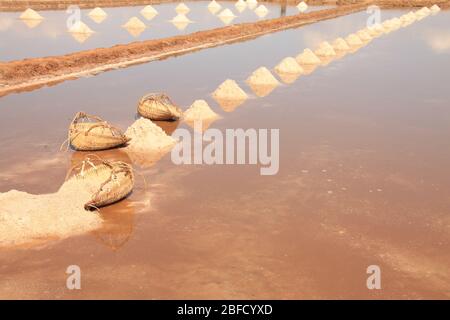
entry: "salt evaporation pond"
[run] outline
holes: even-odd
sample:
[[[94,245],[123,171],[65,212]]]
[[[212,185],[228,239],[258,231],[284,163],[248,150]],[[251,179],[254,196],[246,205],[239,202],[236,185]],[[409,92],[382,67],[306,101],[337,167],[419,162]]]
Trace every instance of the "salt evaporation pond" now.
[[[190,9],[186,16],[195,23],[188,24],[185,29],[180,30],[170,22],[176,15],[175,8],[179,3],[160,4],[152,6],[160,13],[149,21],[140,14],[143,6],[129,7],[103,8],[108,15],[100,24],[95,22],[87,15],[92,9],[81,10],[81,20],[96,32],[85,39],[81,37],[75,38],[67,30],[66,21],[72,13],[66,13],[66,11],[38,11],[45,19],[35,27],[30,28],[23,21],[18,19],[20,12],[0,12],[0,60],[6,61],[53,55],[60,55],[78,51],[103,47],[108,47],[118,44],[123,44],[135,41],[161,38],[208,29],[226,26],[217,16],[208,11],[208,1],[185,2]],[[281,5],[276,3],[266,3],[265,6],[270,10],[264,18],[259,18],[252,9],[246,8],[241,14],[235,9],[234,2],[219,2],[223,8],[230,8],[237,17],[232,20],[232,24],[276,18],[281,16]],[[122,27],[134,15],[145,23],[147,28],[143,30],[129,31]],[[284,15],[291,15],[299,13],[295,6],[288,6]],[[322,9],[331,8],[328,6],[311,6],[306,12]]]
[[[128,200],[103,210],[106,228],[88,235],[70,239],[36,250],[0,251],[2,282],[0,297],[23,298],[370,298],[448,298],[449,233],[450,151],[448,144],[450,129],[449,90],[450,74],[443,72],[449,67],[450,12],[443,12],[376,39],[358,51],[300,78],[293,84],[280,86],[265,98],[251,98],[233,112],[225,113],[208,95],[226,78],[234,79],[249,93],[244,81],[260,65],[272,69],[283,57],[295,55],[306,47],[356,31],[365,26],[366,14],[360,13],[262,37],[251,41],[206,50],[187,55],[106,73],[27,93],[14,94],[0,98],[0,193],[14,188],[39,193],[55,191],[66,172],[71,158],[80,154],[57,152],[73,114],[81,109],[102,116],[124,128],[134,122],[137,100],[147,92],[164,91],[185,109],[196,99],[206,99],[224,118],[212,124],[213,128],[280,128],[280,172],[274,176],[260,176],[256,166],[175,166],[168,155],[151,168],[142,171],[150,186],[146,193],[141,184]],[[66,290],[64,269],[75,262],[82,266],[86,289],[75,292]],[[383,290],[375,292],[366,289],[366,267],[375,264],[383,269]],[[405,11],[383,11],[383,19],[398,16]],[[142,209],[142,203],[149,199],[151,207]]]

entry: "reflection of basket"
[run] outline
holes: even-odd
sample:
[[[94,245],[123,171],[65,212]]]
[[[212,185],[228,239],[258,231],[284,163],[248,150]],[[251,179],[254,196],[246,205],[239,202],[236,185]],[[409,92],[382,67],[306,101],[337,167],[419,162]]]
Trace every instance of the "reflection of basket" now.
[[[120,161],[110,162],[99,158],[96,160],[86,157],[86,159],[69,170],[68,177],[75,170],[79,171],[70,179],[81,179],[86,180],[87,183],[94,184],[94,191],[90,200],[83,206],[87,210],[95,209],[120,201],[129,195],[133,189],[134,183],[134,178],[133,171],[130,165]],[[106,178],[98,179],[103,176]]]
[[[167,95],[158,93],[150,93],[142,98],[139,102],[138,107],[138,113],[142,116],[151,120],[178,120],[182,115],[182,110],[175,105],[170,99]]]
[[[127,143],[130,139],[125,136],[120,129],[112,126],[105,121],[98,117],[86,114],[82,112],[78,112],[72,122],[69,129],[69,142],[76,150],[89,151],[110,149]]]

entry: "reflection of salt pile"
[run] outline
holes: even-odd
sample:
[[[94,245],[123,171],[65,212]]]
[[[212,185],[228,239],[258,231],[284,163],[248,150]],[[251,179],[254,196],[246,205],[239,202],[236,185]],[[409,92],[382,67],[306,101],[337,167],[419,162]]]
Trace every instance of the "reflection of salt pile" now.
[[[234,110],[238,106],[242,104],[248,97],[246,93],[242,90],[234,80],[227,79],[213,92],[212,96],[220,105],[225,111],[230,112]]]
[[[103,22],[106,18],[107,17],[107,13],[102,9],[98,7],[96,7],[96,8],[90,11],[88,15],[93,21],[99,24]]]
[[[129,155],[133,162],[143,167],[148,167],[152,165],[166,154],[175,145],[176,141],[175,139],[168,135],[157,125],[148,119],[141,118],[137,120],[127,129],[125,134],[132,139],[125,149]]]
[[[140,19],[136,17],[132,17],[121,27],[123,27],[127,29],[145,29],[146,27],[146,26]]]
[[[84,211],[84,205],[91,200],[93,193],[97,191],[99,186],[109,178],[110,171],[104,173],[100,172],[85,179],[68,179],[55,194],[34,195],[13,190],[6,193],[0,194],[0,200],[2,207],[0,214],[0,246],[18,245],[55,237],[62,238],[81,234],[99,228],[103,220],[98,215]]]
[[[434,4],[430,9],[430,11],[434,14],[439,13],[437,12],[441,11],[440,7],[438,5]]]
[[[320,57],[329,57],[336,56],[336,53],[331,45],[326,41],[325,41],[320,44],[318,49],[315,52],[316,55]]]
[[[335,50],[340,51],[346,51],[350,49],[349,45],[347,43],[343,38],[339,37],[340,38],[335,39],[332,45]]]
[[[261,5],[259,6],[255,9],[255,11],[256,15],[260,18],[261,18],[265,17],[268,13],[269,11],[266,6],[262,5]]]
[[[372,40],[372,38],[369,33],[366,30],[362,29],[364,30],[359,30],[357,33],[358,37],[362,40],[364,41],[368,41]]]
[[[157,10],[152,7],[151,5],[147,5],[140,11],[141,15],[147,20],[151,20],[152,19],[158,14]]]
[[[314,65],[319,64],[322,62],[321,61],[310,48],[305,48],[303,52],[296,57],[297,62],[301,65]]]
[[[43,20],[43,19],[38,20],[36,19],[28,20],[30,19],[21,19],[21,20],[28,28],[32,29],[40,25]]]
[[[202,132],[208,128],[213,122],[220,118],[220,116],[212,110],[205,100],[196,100],[184,113],[183,120],[191,126],[195,126],[195,122],[202,124],[200,129]]]
[[[27,20],[40,20],[44,19],[39,13],[34,10],[30,8],[28,8],[20,15],[20,19]]]
[[[91,37],[92,33],[71,33],[72,38],[74,38],[77,42],[81,44],[83,43]]]
[[[179,3],[181,4],[178,4],[176,8],[175,7],[175,11],[178,13],[182,13],[185,14],[189,12],[190,10],[188,6],[183,3]]]
[[[363,43],[359,37],[355,34],[349,34],[345,39],[348,44],[348,45],[353,46],[359,46],[363,45]]]
[[[208,5],[208,10],[213,14],[217,13],[221,8],[222,6],[214,0],[212,0]]]
[[[236,16],[229,8],[225,9],[218,14],[218,16],[224,24],[228,24],[232,22],[232,21]]]
[[[301,12],[305,12],[308,8],[308,5],[304,2],[303,1],[301,2],[297,5],[297,9]]]

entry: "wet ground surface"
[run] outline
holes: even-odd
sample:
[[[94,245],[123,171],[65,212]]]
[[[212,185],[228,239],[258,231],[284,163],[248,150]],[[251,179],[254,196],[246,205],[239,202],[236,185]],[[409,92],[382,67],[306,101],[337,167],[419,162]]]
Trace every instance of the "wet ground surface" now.
[[[102,210],[105,227],[89,235],[29,248],[0,250],[0,298],[349,298],[448,298],[450,290],[450,256],[449,175],[450,95],[447,89],[450,77],[445,71],[450,61],[449,13],[442,13],[374,40],[364,48],[300,78],[293,84],[280,86],[264,98],[253,97],[232,112],[226,113],[208,96],[225,78],[235,79],[248,92],[252,91],[243,81],[259,66],[271,68],[287,55],[295,55],[305,48],[356,31],[365,26],[366,14],[361,13],[262,37],[253,41],[211,49],[180,57],[110,72],[36,91],[3,97],[0,101],[0,192],[16,189],[34,193],[48,193],[58,189],[73,159],[81,157],[79,153],[57,151],[66,136],[66,128],[75,112],[82,110],[99,115],[124,128],[134,121],[137,100],[147,92],[164,91],[185,108],[196,99],[207,99],[213,109],[224,116],[211,126],[218,129],[235,128],[280,128],[280,170],[276,176],[261,176],[257,165],[175,166],[168,155],[152,167],[140,170],[149,185],[145,191],[141,179],[129,200]],[[82,291],[68,291],[65,286],[67,265],[80,265],[82,272]],[[366,267],[377,264],[382,270],[382,290],[369,291],[366,286]],[[382,14],[383,19],[400,15],[405,11],[390,11]],[[118,151],[107,153],[111,157],[125,157]]]
[[[45,19],[35,26],[33,21],[23,21],[18,19],[21,13],[11,12],[0,12],[0,61],[18,60],[28,58],[60,55],[83,50],[105,47],[110,47],[117,44],[125,44],[130,42],[161,38],[208,29],[222,27],[226,24],[207,9],[208,1],[185,2],[190,9],[186,16],[193,22],[184,27],[176,26],[170,22],[176,15],[175,8],[179,3],[160,4],[153,6],[159,13],[149,21],[141,13],[143,6],[111,8],[103,8],[108,15],[102,22],[95,22],[88,15],[91,9],[81,10],[81,20],[96,32],[87,36],[75,36],[67,31],[67,21],[73,21],[74,11],[67,13],[63,11],[43,11],[39,12]],[[241,13],[236,9],[233,2],[218,2],[222,5],[222,9],[229,8],[237,17],[229,23],[232,24],[257,21],[261,19],[270,19],[279,17],[283,15],[292,15],[300,13],[295,6],[288,6],[283,13],[280,3],[268,3],[264,4],[269,10],[266,16],[259,18],[251,8],[245,8]],[[134,15],[145,23],[147,28],[140,30],[126,29],[122,27]],[[305,13],[316,10],[331,8],[328,6],[311,6]]]

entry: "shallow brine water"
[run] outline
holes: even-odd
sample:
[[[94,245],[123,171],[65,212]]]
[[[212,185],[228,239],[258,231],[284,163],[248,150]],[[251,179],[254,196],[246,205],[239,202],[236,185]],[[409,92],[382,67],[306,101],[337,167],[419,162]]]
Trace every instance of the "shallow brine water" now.
[[[269,11],[264,17],[258,17],[254,10],[246,8],[240,13],[232,1],[220,2],[223,10],[228,8],[237,16],[229,22],[221,20],[218,16],[220,12],[213,14],[208,9],[208,1],[187,2],[185,4],[191,9],[186,15],[193,23],[182,25],[170,22],[177,14],[175,10],[178,3],[170,3],[153,6],[158,11],[157,15],[148,20],[140,13],[142,6],[130,7],[103,8],[108,15],[104,20],[96,22],[88,16],[91,9],[81,10],[81,20],[95,32],[89,35],[78,35],[67,32],[67,22],[73,21],[74,11],[39,11],[44,18],[41,22],[29,21],[23,21],[19,19],[21,13],[7,12],[0,13],[0,60],[7,61],[35,57],[58,55],[84,50],[105,47],[137,41],[168,37],[203,30],[221,27],[227,25],[275,18],[285,15],[292,15],[300,13],[295,6],[287,6],[284,11],[281,5],[276,3],[264,3]],[[146,29],[127,29],[122,27],[131,17],[137,17],[146,24]],[[316,10],[329,8],[329,6],[311,6],[305,13]]]
[[[210,126],[222,130],[229,128],[280,128],[280,165],[278,175],[261,177],[258,165],[173,165],[169,154],[150,168],[140,169],[148,184],[146,190],[141,179],[129,199],[100,211],[105,220],[103,228],[90,234],[29,249],[3,249],[0,253],[0,297],[91,298],[384,298],[449,298],[450,197],[449,147],[450,127],[449,93],[448,89],[450,55],[449,12],[442,13],[376,39],[355,53],[336,60],[289,85],[281,85],[265,98],[252,97],[232,112],[225,112],[208,96],[226,77],[236,80],[243,89],[252,93],[244,81],[258,66],[274,67],[283,57],[296,55],[305,48],[356,31],[365,26],[366,14],[361,13],[262,37],[253,41],[225,46],[77,80],[32,92],[6,96],[0,99],[0,192],[16,189],[34,193],[54,192],[61,184],[72,160],[83,156],[79,152],[57,152],[65,137],[67,126],[76,111],[80,110],[99,115],[124,128],[134,122],[137,100],[147,92],[164,91],[185,109],[196,99],[205,99],[224,117]],[[65,288],[66,268],[74,263],[82,269],[82,291],[70,291]],[[382,289],[370,291],[366,286],[368,265],[379,265],[382,271]],[[400,15],[404,11],[389,11],[382,14],[383,19]],[[105,153],[110,157],[124,157],[118,150]],[[172,123],[168,133],[177,126],[188,128],[185,124]]]

